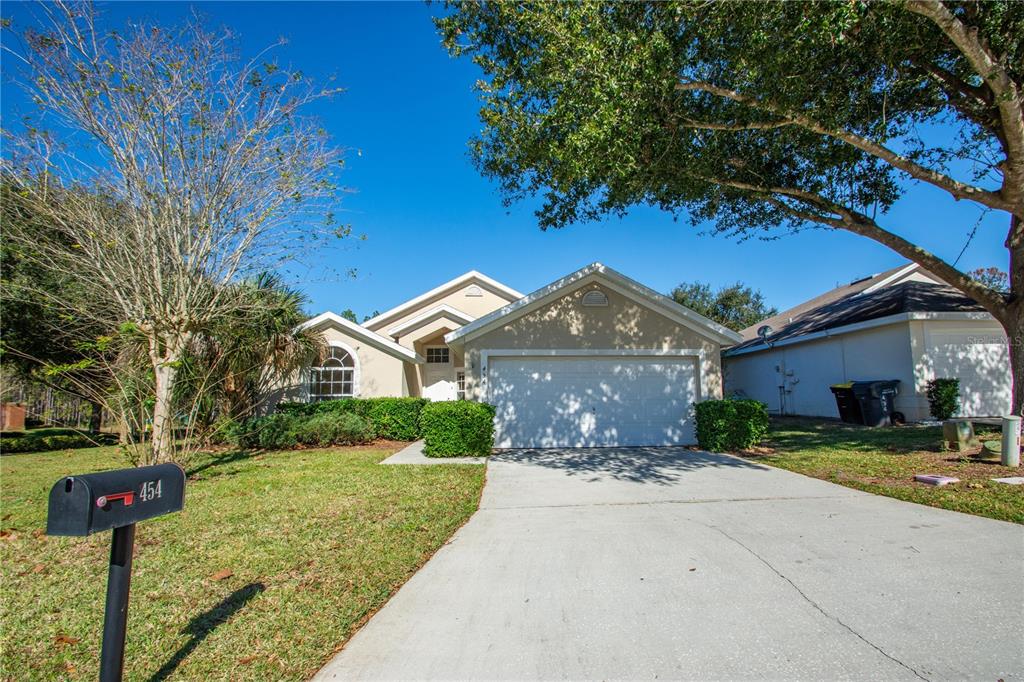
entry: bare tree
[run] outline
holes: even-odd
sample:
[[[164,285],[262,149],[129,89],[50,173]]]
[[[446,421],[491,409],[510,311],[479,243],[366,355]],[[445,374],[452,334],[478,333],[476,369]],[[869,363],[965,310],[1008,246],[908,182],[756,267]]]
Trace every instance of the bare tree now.
[[[76,279],[97,299],[111,300],[124,320],[143,339],[154,382],[155,402],[152,411],[152,460],[161,461],[175,458],[173,391],[184,353],[196,334],[252,304],[252,297],[240,297],[232,283],[257,272],[271,271],[327,239],[346,236],[349,228],[336,226],[328,209],[336,197],[335,174],[342,159],[315,121],[300,115],[307,104],[336,92],[313,85],[301,72],[280,66],[265,52],[246,62],[232,53],[230,34],[210,34],[196,18],[171,31],[152,25],[132,24],[124,32],[102,31],[93,6],[60,3],[40,5],[46,29],[26,31],[22,49],[12,52],[24,68],[23,83],[40,109],[40,122],[8,136],[14,150],[3,158],[5,174],[64,239],[75,246],[69,252],[34,243],[30,251],[42,266]],[[85,317],[93,312],[74,301],[57,301]],[[32,243],[31,232],[10,237]]]

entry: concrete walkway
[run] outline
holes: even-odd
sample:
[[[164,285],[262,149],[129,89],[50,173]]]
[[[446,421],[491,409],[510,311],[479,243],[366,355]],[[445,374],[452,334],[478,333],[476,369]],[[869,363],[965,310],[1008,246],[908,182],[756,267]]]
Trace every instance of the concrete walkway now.
[[[380,462],[387,465],[398,464],[428,465],[443,464],[486,464],[488,458],[484,457],[428,457],[423,452],[424,441],[420,440],[412,443],[400,451]]]
[[[1024,527],[901,502],[729,457],[668,448],[511,452],[492,458],[480,511],[423,567],[317,676],[318,680],[417,679],[1021,679],[1024,668]]]

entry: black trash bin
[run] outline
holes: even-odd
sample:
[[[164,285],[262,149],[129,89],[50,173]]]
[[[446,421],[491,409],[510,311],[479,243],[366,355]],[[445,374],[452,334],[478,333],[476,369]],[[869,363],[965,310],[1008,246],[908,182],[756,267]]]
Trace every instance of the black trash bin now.
[[[874,381],[862,381],[852,382],[851,389],[859,406],[865,425],[873,427],[890,425],[894,423],[903,423],[902,415],[894,411],[894,399],[898,392],[899,380],[876,380]]]
[[[833,385],[829,386],[831,391],[835,396],[837,406],[841,420],[846,423],[857,424],[864,424],[863,416],[861,411],[861,407],[852,388],[853,382]]]

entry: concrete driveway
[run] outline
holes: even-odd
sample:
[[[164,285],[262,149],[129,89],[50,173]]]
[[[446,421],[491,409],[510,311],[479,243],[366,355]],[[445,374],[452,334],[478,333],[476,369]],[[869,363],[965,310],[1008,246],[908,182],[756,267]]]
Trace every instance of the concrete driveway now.
[[[317,679],[928,679],[1021,680],[1024,673],[1024,527],[896,501],[729,457],[671,448],[509,452],[492,458],[480,511],[391,600],[318,675]]]

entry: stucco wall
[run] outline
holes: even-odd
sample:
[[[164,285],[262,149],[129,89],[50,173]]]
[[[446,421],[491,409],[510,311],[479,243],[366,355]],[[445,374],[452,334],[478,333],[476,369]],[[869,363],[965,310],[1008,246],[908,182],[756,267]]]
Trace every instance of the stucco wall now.
[[[916,384],[922,411],[927,415],[928,409],[925,393],[927,381],[940,377],[960,378],[961,402],[960,416],[1000,416],[1010,413],[1012,385],[1009,363],[1009,349],[1005,330],[995,321],[929,321],[912,321],[911,329]]]
[[[482,284],[476,284],[483,294],[479,296],[468,296],[467,292],[475,285],[471,282],[446,294],[433,297],[403,312],[399,315],[387,318],[366,327],[387,336],[387,330],[418,316],[431,309],[443,304],[448,305],[475,318],[482,316],[507,304],[511,299],[503,294],[499,294]]]
[[[900,391],[895,401],[895,408],[912,421],[927,417],[927,407],[922,415],[915,387],[909,323],[904,322],[830,337],[724,358],[725,394],[740,391],[749,397],[765,402],[773,413],[780,410],[780,383],[785,389],[785,414],[839,418],[834,396],[828,388],[832,384],[853,381],[883,379],[896,379],[900,381]]]
[[[357,360],[356,376],[357,384],[357,397],[398,397],[410,395],[409,383],[405,366],[414,367],[413,363],[408,363],[375,347],[337,327],[328,325],[319,329],[327,343],[338,343],[354,352]],[[303,383],[306,379],[304,373],[295,376],[290,386],[281,393],[274,402],[278,400],[305,400],[308,388]]]
[[[689,329],[613,290],[591,284],[568,293],[554,301],[481,336],[467,341],[465,345],[467,396],[479,400],[481,359],[480,350],[487,349],[636,349],[646,350],[699,349],[705,351],[701,369],[702,398],[721,397],[722,391],[719,343]],[[608,307],[584,307],[579,303],[585,292],[599,287],[608,297]]]

